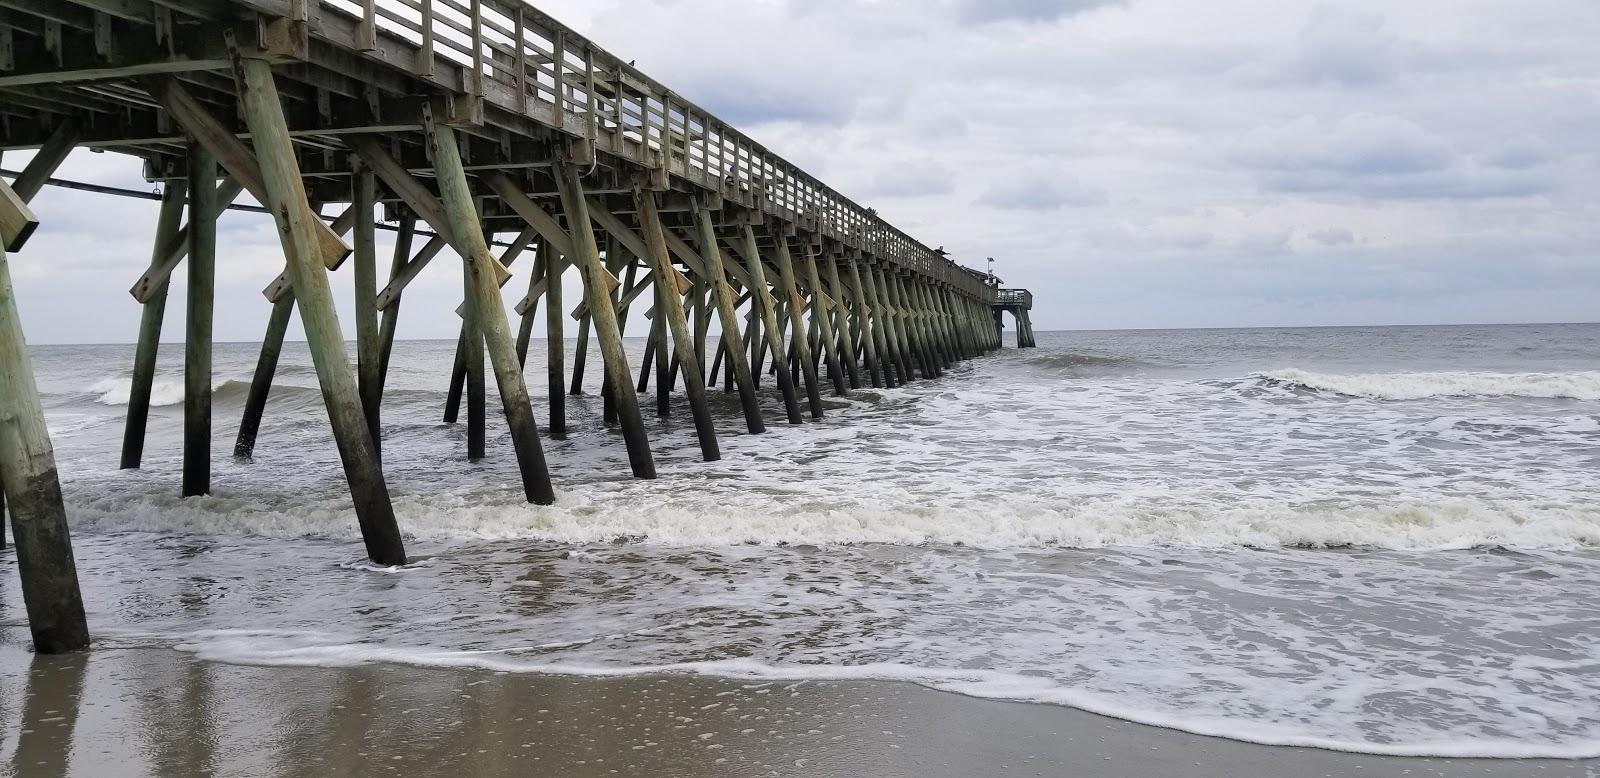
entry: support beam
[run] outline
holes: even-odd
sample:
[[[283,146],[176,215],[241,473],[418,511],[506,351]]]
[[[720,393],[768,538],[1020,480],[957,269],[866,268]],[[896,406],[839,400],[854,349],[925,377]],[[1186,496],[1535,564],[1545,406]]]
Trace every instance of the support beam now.
[[[457,235],[447,206],[388,153],[374,135],[351,136],[346,141],[350,146],[387,186],[392,191],[465,258],[466,252],[460,241],[470,237]],[[497,289],[509,282],[511,275],[505,266],[490,256]],[[474,229],[481,241],[482,235],[475,217]],[[459,159],[459,148],[455,153]],[[443,175],[436,170],[436,175]]]
[[[353,162],[352,199],[351,209],[355,212],[353,231],[354,252],[353,257],[357,359],[357,377],[364,413],[375,450],[381,459],[381,431],[380,414],[382,383],[380,377],[380,324],[376,307],[377,290],[375,205],[377,197],[376,176],[359,160]]]
[[[0,181],[0,249],[9,252],[19,251],[26,243],[40,222],[28,206],[26,201],[4,181]]]
[[[656,318],[665,321],[671,333],[679,368],[691,408],[704,461],[718,461],[721,457],[713,419],[709,409],[706,384],[699,359],[693,348],[687,317],[683,304],[683,294],[690,290],[663,282],[656,284],[659,291]],[[645,260],[652,264],[659,279],[681,278],[673,267],[659,213],[656,194],[636,187],[634,197],[646,248]],[[667,350],[664,335],[658,353],[658,367]],[[657,391],[664,394],[670,389],[659,374]]]
[[[253,457],[261,422],[274,378],[286,332],[294,311],[296,299],[292,292],[274,303],[264,335],[261,348],[239,427],[234,450],[234,458],[247,460]]]
[[[551,246],[546,267],[546,288],[547,360],[548,400],[550,408],[550,435],[557,440],[565,440],[567,433],[565,406],[566,389],[565,382],[565,347],[562,275],[570,258],[558,254],[555,246],[543,237],[540,244]]]
[[[167,77],[151,88],[152,94],[183,128],[212,153],[220,164],[259,202],[267,203],[268,195],[263,161],[258,160],[256,154],[225,127],[175,78]],[[305,212],[296,216],[310,226],[317,249],[315,256],[329,269],[336,269],[350,252],[350,248],[329,225],[313,215],[306,203],[300,203]],[[269,141],[251,129],[258,146]],[[293,154],[291,144],[285,152]]]
[[[241,59],[234,63],[246,121],[256,142],[266,204],[276,220],[313,359],[369,557],[378,564],[399,565],[407,562],[387,487],[360,404],[359,389],[346,354],[324,260],[326,256],[315,225],[322,223],[309,208],[297,161],[282,110],[282,103],[269,65],[263,60]]]
[[[4,484],[12,518],[12,527],[25,607],[36,653],[55,654],[85,650],[90,643],[55,460],[24,336],[5,251],[0,251],[0,483]]]
[[[81,134],[80,123],[74,118],[70,118],[58,125],[48,139],[13,182],[12,186],[18,196],[25,202],[31,202],[62,163],[75,146]]]
[[[169,287],[165,275],[141,308],[141,320],[135,355],[120,464],[121,469],[137,469],[141,467],[146,434],[148,415]],[[187,182],[174,182],[167,186],[163,196],[152,253],[152,267],[165,259],[167,247],[180,232],[185,207]],[[187,240],[184,251],[187,255]]]
[[[804,243],[803,256],[808,285],[811,295],[811,326],[818,330],[818,343],[821,347],[835,395],[841,397],[849,397],[847,374],[842,368],[834,325],[835,303],[824,286],[818,266],[819,261],[817,246],[808,241]]]
[[[391,354],[397,330],[400,307],[400,296],[397,290],[388,306],[383,307],[379,335],[380,343],[377,376],[377,386],[373,393],[374,400],[381,405],[387,378]],[[401,272],[408,262],[415,235],[416,217],[408,212],[401,218],[391,263],[389,277],[391,281]],[[381,450],[381,440],[374,439],[374,444]]]
[[[860,272],[860,259],[856,256],[847,257],[852,293],[855,299],[855,318],[865,348],[869,375],[873,387],[895,387],[894,372],[887,363],[887,356],[881,318],[877,315],[878,307],[869,292],[868,282],[864,279],[871,277]]]
[[[151,303],[158,290],[165,290],[170,275],[188,254],[189,244],[187,228],[180,226],[155,247],[157,253],[152,258],[151,265],[129,291],[136,301],[143,303]],[[219,204],[219,209],[233,202],[243,190],[243,186],[230,176],[225,176],[216,189],[215,201]],[[166,187],[170,191],[176,184],[181,194],[186,192],[187,180],[176,180],[167,182]]]
[[[446,125],[434,125],[429,137],[441,193],[441,200],[449,218],[451,231],[467,265],[470,319],[469,337],[484,345],[492,364],[519,465],[526,497],[530,503],[552,505],[555,498],[520,364],[517,358],[496,270],[505,268],[492,256],[482,233],[454,131]]]
[[[804,379],[810,413],[813,419],[822,419],[825,415],[820,393],[820,384],[807,335],[804,320],[804,301],[800,296],[787,237],[779,230],[775,230],[772,236],[775,241],[775,250],[773,254],[779,275],[780,290],[784,296],[790,329],[791,355],[798,359]],[[779,362],[780,372],[786,372],[787,366]]]
[[[186,333],[182,496],[189,497],[209,494],[211,474],[212,338],[216,274],[217,219],[221,209],[214,198],[217,174],[217,162],[204,147],[197,144],[189,149],[189,233],[190,245],[188,267]]]
[[[528,295],[531,307],[526,311],[519,311],[520,321],[516,347],[519,362],[526,372],[527,355],[531,344],[533,327],[538,310],[538,298],[533,295],[532,287],[538,284],[545,276],[548,251],[546,242],[541,240],[536,250],[534,265],[529,276],[530,291]]]
[[[616,310],[610,303],[610,288],[595,238],[592,219],[579,172],[570,162],[557,161],[555,173],[568,223],[572,226],[572,239],[576,263],[583,275],[586,301],[597,334],[608,379],[616,401],[633,473],[637,478],[652,479],[656,477],[656,469],[622,341]]]
[[[814,263],[821,262],[825,271],[826,285],[825,293],[834,298],[837,316],[834,337],[839,343],[840,356],[848,375],[850,387],[855,390],[862,386],[856,344],[856,333],[852,324],[852,317],[847,301],[849,294],[840,281],[837,268],[837,261],[832,252],[819,250],[813,253]]]
[[[740,347],[740,333],[733,289],[728,282],[709,207],[701,200],[695,203],[695,217],[699,240],[699,252],[704,264],[708,281],[711,286],[722,330],[721,341],[737,383],[747,423],[748,431],[754,435],[767,431],[761,417],[759,400],[749,366]],[[711,375],[717,373],[714,365]]]

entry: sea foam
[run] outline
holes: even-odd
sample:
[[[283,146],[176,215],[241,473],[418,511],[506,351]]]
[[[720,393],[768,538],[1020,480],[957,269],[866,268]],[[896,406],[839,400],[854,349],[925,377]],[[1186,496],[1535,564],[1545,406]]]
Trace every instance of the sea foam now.
[[[1600,371],[1549,374],[1543,373],[1508,374],[1455,372],[1375,374],[1325,374],[1292,368],[1259,374],[1260,378],[1275,384],[1355,397],[1388,400],[1412,400],[1439,397],[1460,397],[1600,400]]]

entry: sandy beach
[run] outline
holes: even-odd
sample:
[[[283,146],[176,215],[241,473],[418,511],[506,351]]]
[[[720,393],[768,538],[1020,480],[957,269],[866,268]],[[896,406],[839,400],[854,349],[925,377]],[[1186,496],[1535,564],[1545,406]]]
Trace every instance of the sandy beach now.
[[[255,667],[206,662],[171,649],[126,649],[63,657],[30,657],[22,630],[8,625],[0,651],[0,764],[15,776],[321,776],[325,775],[490,776],[1047,776],[1593,776],[1600,762],[1406,759],[1257,746],[1136,725],[1058,707],[977,700],[907,684],[870,682],[749,683],[691,676],[607,678],[554,677],[378,664],[347,668]]]

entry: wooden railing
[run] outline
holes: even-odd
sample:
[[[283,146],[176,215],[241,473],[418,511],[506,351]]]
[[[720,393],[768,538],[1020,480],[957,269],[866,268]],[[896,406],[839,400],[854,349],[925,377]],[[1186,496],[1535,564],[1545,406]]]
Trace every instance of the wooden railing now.
[[[1002,289],[995,292],[994,305],[1011,306],[1031,309],[1033,301],[1032,293],[1025,289]]]
[[[992,300],[994,291],[941,255],[712,115],[522,0],[297,0],[317,6],[307,14],[334,13],[356,20],[355,48],[370,51],[380,47],[380,33],[416,48],[415,72],[432,77],[442,64],[463,74],[461,88],[502,110],[517,113],[567,134],[592,141],[596,148],[666,172],[702,187],[750,203],[771,214],[944,283],[983,300]]]

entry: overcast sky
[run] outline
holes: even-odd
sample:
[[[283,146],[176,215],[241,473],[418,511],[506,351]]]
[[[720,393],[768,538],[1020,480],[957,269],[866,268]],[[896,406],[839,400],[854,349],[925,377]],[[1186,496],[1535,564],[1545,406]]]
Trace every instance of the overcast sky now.
[[[1593,321],[1600,301],[1600,43],[1600,4],[1590,0],[1338,0],[878,0],[541,0],[535,3],[930,245],[944,245],[971,267],[993,255],[1006,282],[1036,292],[1038,329],[1555,321]],[[12,263],[33,342],[128,341],[134,334],[139,308],[126,293],[147,262],[156,204],[49,191],[36,201],[42,231]],[[224,228],[218,337],[257,340],[268,309],[257,293],[282,267],[271,226],[259,217],[231,217]],[[454,337],[460,270],[440,261],[407,298],[402,337]],[[142,186],[137,165],[114,155],[77,154],[63,175]]]

